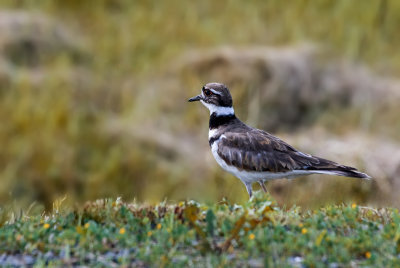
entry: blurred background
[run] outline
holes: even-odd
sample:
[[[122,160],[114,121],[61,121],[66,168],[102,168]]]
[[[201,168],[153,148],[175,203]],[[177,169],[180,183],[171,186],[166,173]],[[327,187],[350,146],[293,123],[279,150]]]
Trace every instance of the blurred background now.
[[[231,90],[237,115],[245,122],[277,135],[303,151],[356,167],[375,178],[370,182],[347,178],[315,175],[291,181],[281,180],[268,183],[269,193],[283,205],[315,206],[326,203],[352,202],[400,207],[400,30],[400,2],[395,0],[350,1],[345,0],[291,1],[186,1],[76,0],[62,1],[2,0],[0,5],[0,200],[2,204],[15,203],[26,206],[35,202],[49,210],[54,200],[66,196],[69,203],[78,204],[99,198],[115,197],[152,203],[164,200],[176,201],[188,198],[214,203],[225,197],[232,202],[242,202],[248,199],[245,188],[239,180],[222,170],[213,159],[208,144],[208,112],[201,104],[187,104],[187,99],[199,93],[204,83],[215,81],[225,83]]]

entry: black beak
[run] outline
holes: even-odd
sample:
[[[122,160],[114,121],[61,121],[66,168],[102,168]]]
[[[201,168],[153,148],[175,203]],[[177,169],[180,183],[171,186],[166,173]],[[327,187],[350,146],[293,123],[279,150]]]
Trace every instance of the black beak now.
[[[188,100],[188,102],[200,101],[202,98],[202,96],[200,95],[196,95],[198,96],[193,97]]]

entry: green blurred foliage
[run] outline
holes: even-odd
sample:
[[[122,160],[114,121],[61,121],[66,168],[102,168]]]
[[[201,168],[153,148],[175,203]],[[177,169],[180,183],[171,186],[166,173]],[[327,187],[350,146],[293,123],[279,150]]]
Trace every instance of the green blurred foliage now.
[[[249,45],[286,45],[304,41],[321,43],[336,54],[345,56],[350,59],[370,63],[376,70],[400,74],[400,2],[393,0],[357,1],[255,1],[131,1],[127,0],[77,1],[27,1],[3,0],[0,5],[3,10],[21,10],[46,14],[80,34],[84,43],[81,54],[67,51],[43,56],[36,60],[43,74],[39,84],[27,74],[30,67],[14,53],[11,59],[15,65],[14,78],[0,86],[0,141],[2,145],[0,152],[0,202],[6,202],[17,199],[25,204],[37,199],[49,209],[55,198],[68,192],[69,200],[80,202],[87,199],[122,196],[128,199],[136,198],[150,201],[161,200],[166,197],[180,198],[197,191],[196,187],[187,187],[191,182],[180,163],[172,162],[177,172],[172,172],[159,162],[160,151],[152,145],[140,143],[128,137],[122,138],[103,134],[102,125],[112,117],[130,118],[126,124],[138,124],[143,123],[132,112],[137,104],[137,97],[145,88],[146,81],[165,71],[183,51],[192,48],[205,48],[226,44],[242,46]],[[220,197],[211,184],[200,188],[210,200]],[[231,186],[233,200],[246,198],[241,185]],[[187,115],[170,120],[183,120],[183,123],[192,124],[193,110]],[[164,106],[160,104],[146,120],[150,120],[163,112]],[[172,98],[185,99],[190,95],[181,92]],[[192,81],[187,88],[199,86],[203,81]],[[214,184],[225,184],[225,179],[216,180]],[[165,99],[166,106],[172,101]],[[218,173],[219,178],[226,176]]]

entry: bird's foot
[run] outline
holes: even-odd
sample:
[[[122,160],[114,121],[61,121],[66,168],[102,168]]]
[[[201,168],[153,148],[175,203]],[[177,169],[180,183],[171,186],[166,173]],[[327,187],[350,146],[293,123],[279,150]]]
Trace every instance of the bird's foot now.
[[[268,193],[267,189],[263,181],[258,181],[259,184],[264,192],[264,193]]]
[[[252,184],[245,184],[247,192],[248,192],[249,196],[249,198],[251,198],[253,194],[252,193]]]

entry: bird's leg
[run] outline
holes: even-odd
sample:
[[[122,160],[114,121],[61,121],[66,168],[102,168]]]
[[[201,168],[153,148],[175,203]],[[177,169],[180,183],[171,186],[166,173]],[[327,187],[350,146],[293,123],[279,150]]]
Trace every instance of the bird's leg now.
[[[265,182],[261,180],[257,182],[259,183],[261,187],[265,194],[266,193],[268,192],[266,187],[264,183]]]
[[[250,182],[249,184],[245,184],[247,192],[248,192],[250,199],[252,196],[252,185]]]

